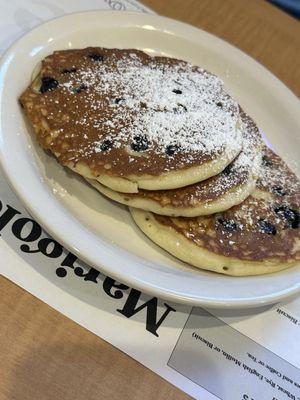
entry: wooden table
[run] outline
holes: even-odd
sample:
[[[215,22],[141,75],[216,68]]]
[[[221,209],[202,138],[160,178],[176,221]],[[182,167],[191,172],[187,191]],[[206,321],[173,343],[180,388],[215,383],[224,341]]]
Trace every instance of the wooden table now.
[[[129,357],[60,314],[2,277],[0,281],[1,302],[0,307],[0,400],[46,400],[139,399],[186,399],[190,398]],[[204,29],[232,43],[254,57],[268,68],[298,95],[300,94],[300,23],[262,0],[144,0],[145,4],[160,14],[184,21]]]

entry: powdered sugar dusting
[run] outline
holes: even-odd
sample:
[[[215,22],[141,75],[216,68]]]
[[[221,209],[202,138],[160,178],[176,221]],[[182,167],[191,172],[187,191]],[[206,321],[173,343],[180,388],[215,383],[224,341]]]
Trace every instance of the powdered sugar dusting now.
[[[165,154],[167,148],[172,145],[175,150],[180,149],[181,153],[201,152],[205,154],[215,154],[227,148],[232,152],[241,147],[241,135],[239,127],[239,113],[238,104],[225,92],[222,81],[217,77],[201,69],[184,62],[170,63],[157,62],[155,58],[146,63],[137,54],[134,53],[109,62],[111,63],[100,62],[88,63],[80,67],[76,73],[70,75],[69,81],[60,85],[61,90],[66,91],[69,97],[76,96],[79,90],[83,87],[84,113],[76,123],[86,130],[90,127],[94,129],[105,130],[105,139],[112,140],[112,146],[116,148],[126,145],[130,145],[137,137],[142,137],[147,143],[147,147],[144,151],[154,150],[157,154]],[[87,147],[86,152],[96,153],[100,151],[102,137]],[[91,116],[90,110],[99,110],[104,108],[108,110],[107,115],[97,115],[97,118]],[[114,67],[110,67],[113,61]]]
[[[251,175],[255,177],[259,177],[261,170],[262,154],[261,150],[262,144],[261,138],[257,127],[250,117],[242,113],[241,129],[242,133],[242,144],[243,148],[241,152],[237,157],[235,161],[233,162],[231,172],[240,174],[245,172],[247,175]]]
[[[274,154],[271,150],[265,149],[262,160],[257,170],[258,174],[258,179],[255,192],[243,203],[234,210],[233,216],[234,220],[243,221],[242,229],[254,229],[260,232],[266,228],[266,223],[270,231],[273,226],[275,231],[277,226],[283,227],[286,221],[283,220],[280,208],[291,210],[295,207],[295,211],[289,211],[297,214],[300,200],[300,184],[299,180],[296,176],[280,158]]]
[[[260,175],[262,156],[261,148],[262,144],[258,130],[254,122],[245,114],[241,111],[242,150],[233,162],[221,174],[206,182],[200,182],[199,189],[202,192],[210,193],[210,197],[208,198],[207,207],[210,207],[209,200],[213,200],[217,197],[222,195],[233,188],[235,188],[234,192],[232,192],[232,196],[236,196],[237,200],[240,197],[243,190],[242,184],[255,179]]]

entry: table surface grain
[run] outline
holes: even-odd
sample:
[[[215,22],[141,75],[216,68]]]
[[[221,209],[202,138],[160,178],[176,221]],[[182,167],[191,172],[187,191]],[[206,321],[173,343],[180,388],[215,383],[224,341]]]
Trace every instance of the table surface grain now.
[[[189,397],[129,357],[32,296],[1,276],[0,281],[1,300],[0,305],[0,400],[50,400],[135,399],[168,399],[181,400]],[[300,92],[300,26],[299,22],[262,0],[144,0],[145,4],[160,14],[190,23],[223,38],[246,52],[263,64],[299,96]]]

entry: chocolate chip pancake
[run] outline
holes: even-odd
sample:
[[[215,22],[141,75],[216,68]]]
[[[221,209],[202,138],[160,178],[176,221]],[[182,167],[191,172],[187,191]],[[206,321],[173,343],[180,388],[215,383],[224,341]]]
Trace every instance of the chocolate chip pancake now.
[[[20,101],[33,127],[39,142],[43,148],[52,152],[61,164],[70,168],[90,179],[95,179],[109,188],[122,192],[137,192],[139,188],[150,190],[158,190],[178,188],[204,180],[221,172],[241,151],[241,136],[238,104],[227,94],[220,79],[207,71],[180,60],[163,57],[152,57],[141,51],[98,48],[87,49],[58,51],[43,59],[39,75],[21,96]]]
[[[114,191],[106,187],[95,180],[88,180],[88,182],[104,195],[120,203],[162,215],[192,217],[211,214],[226,210],[240,203],[247,198],[254,189],[259,168],[261,161],[261,155],[262,141],[257,127],[251,118],[241,111],[241,125],[243,149],[233,162],[226,167],[220,174],[201,182],[181,188],[170,190],[151,191],[140,189],[138,193],[123,193]]]
[[[157,215],[132,208],[131,213],[136,223],[147,236],[160,246],[178,258],[196,267],[230,275],[254,275],[278,271],[293,265],[296,261],[300,261],[300,231],[299,227],[300,213],[300,182],[294,174],[281,159],[270,150],[266,150],[263,159],[260,176],[257,182],[255,191],[242,203],[227,211],[205,217],[191,218],[174,218]]]

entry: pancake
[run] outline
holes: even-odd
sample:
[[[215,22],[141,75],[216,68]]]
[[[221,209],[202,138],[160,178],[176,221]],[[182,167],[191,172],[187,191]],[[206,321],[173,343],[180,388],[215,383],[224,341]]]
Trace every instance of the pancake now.
[[[178,188],[204,180],[221,172],[239,153],[242,147],[238,104],[227,94],[220,79],[207,71],[180,60],[163,57],[152,57],[141,51],[98,48],[57,51],[42,61],[40,73],[20,97],[20,101],[42,147],[55,155],[59,163],[90,179],[95,179],[104,185],[116,191],[137,193],[138,188],[149,190],[160,190]]]
[[[238,276],[255,275],[274,272],[287,268],[300,260],[300,237],[299,220],[300,198],[300,182],[294,174],[281,159],[270,150],[265,150],[260,177],[257,182],[255,190],[244,202],[225,212],[204,217],[192,218],[174,218],[156,215],[149,212],[131,208],[132,215],[136,223],[147,236],[161,247],[180,259],[196,267],[225,274]]]
[[[169,190],[150,191],[139,189],[138,193],[123,193],[114,191],[94,180],[87,179],[90,184],[103,194],[111,199],[123,204],[133,207],[153,212],[160,215],[193,217],[202,215],[206,215],[226,210],[242,202],[248,197],[255,187],[257,175],[261,161],[261,155],[262,141],[257,127],[252,119],[243,112],[241,112],[241,125],[243,149],[233,162],[223,171],[219,174],[207,180],[181,188]]]

